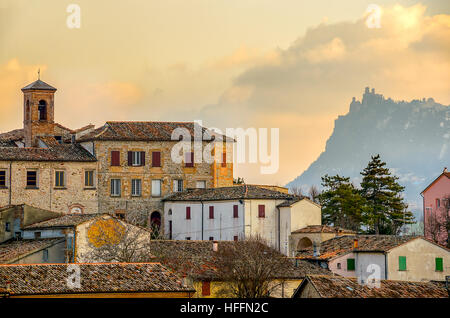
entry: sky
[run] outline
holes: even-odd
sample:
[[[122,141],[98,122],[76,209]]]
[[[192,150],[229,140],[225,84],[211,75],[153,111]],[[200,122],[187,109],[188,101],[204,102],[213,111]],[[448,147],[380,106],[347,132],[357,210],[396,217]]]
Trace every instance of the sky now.
[[[257,0],[130,0],[124,1],[104,0],[0,0],[0,133],[22,127],[23,98],[20,88],[37,79],[37,70],[41,68],[41,79],[58,89],[55,99],[55,121],[71,128],[78,128],[90,123],[100,126],[109,120],[181,121],[202,120],[205,126],[222,128],[279,128],[279,169],[273,174],[261,174],[261,164],[240,164],[235,166],[235,177],[243,177],[249,183],[284,185],[302,173],[324,150],[337,116],[347,113],[352,97],[360,98],[366,86],[374,87],[376,91],[394,99],[407,100],[432,97],[439,103],[450,105],[450,2],[445,0],[425,1],[349,0],[345,1]],[[366,11],[370,4],[377,4],[381,9],[379,28],[369,27],[366,22],[371,16]],[[68,28],[69,4],[77,4],[80,9],[80,28]]]

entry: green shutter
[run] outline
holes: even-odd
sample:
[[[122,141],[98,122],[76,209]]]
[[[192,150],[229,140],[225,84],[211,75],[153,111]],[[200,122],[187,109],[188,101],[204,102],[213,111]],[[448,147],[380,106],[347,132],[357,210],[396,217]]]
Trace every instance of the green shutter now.
[[[438,271],[443,271],[443,259],[441,258],[435,258],[435,270]]]
[[[347,270],[350,271],[354,271],[355,269],[355,259],[351,258],[348,258],[347,261]]]
[[[399,271],[406,271],[406,256],[399,256]]]

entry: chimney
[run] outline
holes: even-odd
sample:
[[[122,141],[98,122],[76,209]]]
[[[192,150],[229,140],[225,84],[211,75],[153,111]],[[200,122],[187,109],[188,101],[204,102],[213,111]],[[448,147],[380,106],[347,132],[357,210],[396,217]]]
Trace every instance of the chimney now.
[[[448,171],[447,167],[445,167],[443,171],[445,173],[449,172]]]
[[[218,242],[217,241],[213,241],[213,251],[216,252],[218,251]]]
[[[355,249],[358,248],[358,240],[356,237],[354,240],[354,244],[353,245],[355,246],[353,246]]]
[[[317,257],[320,256],[320,245],[313,244],[313,256]]]

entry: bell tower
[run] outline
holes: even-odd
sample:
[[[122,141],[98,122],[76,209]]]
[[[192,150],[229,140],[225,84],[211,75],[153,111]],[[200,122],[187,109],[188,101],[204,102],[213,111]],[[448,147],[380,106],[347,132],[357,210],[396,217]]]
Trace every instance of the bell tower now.
[[[36,146],[36,136],[43,136],[54,135],[54,95],[57,89],[40,80],[40,77],[38,80],[22,88],[22,91],[24,95],[24,126],[25,147],[31,147]]]

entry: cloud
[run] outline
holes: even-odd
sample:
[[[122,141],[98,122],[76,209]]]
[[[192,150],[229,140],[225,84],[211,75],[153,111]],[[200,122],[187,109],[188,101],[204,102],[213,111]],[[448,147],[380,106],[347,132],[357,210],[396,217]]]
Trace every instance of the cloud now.
[[[237,174],[255,182],[270,183],[286,183],[301,173],[322,152],[333,125],[333,119],[347,112],[352,96],[360,96],[365,86],[374,87],[386,96],[396,99],[412,99],[432,96],[440,103],[450,103],[450,15],[427,15],[425,6],[419,4],[408,7],[398,5],[383,8],[381,18],[381,28],[367,28],[364,16],[354,22],[322,23],[309,29],[287,49],[277,51],[276,63],[266,62],[250,67],[235,78],[232,85],[223,94],[217,103],[206,106],[198,115],[216,126],[220,124],[228,128],[237,124],[249,127],[279,127],[281,138],[280,172],[274,176],[260,176],[248,173],[248,167],[237,167]],[[247,61],[248,54],[243,50],[232,61]]]
[[[39,68],[43,71],[45,71],[47,67],[46,65],[37,65],[23,64],[16,58],[12,58],[4,64],[0,66],[0,92],[2,92],[0,95],[0,119],[2,124],[0,132],[4,132],[12,129],[19,128],[13,125],[16,119],[17,118],[21,118],[23,113],[23,106],[21,102],[23,100],[22,93],[19,88],[26,86],[29,83],[37,79],[37,72]]]

